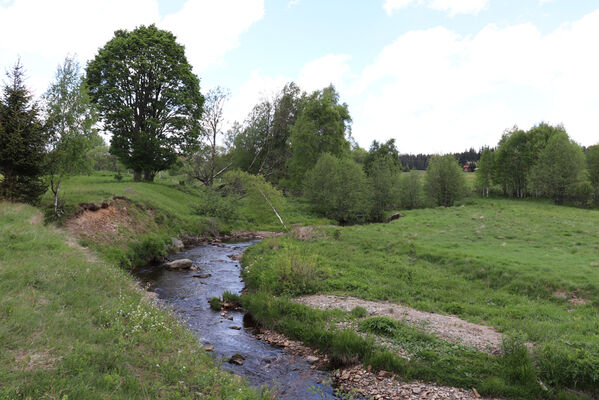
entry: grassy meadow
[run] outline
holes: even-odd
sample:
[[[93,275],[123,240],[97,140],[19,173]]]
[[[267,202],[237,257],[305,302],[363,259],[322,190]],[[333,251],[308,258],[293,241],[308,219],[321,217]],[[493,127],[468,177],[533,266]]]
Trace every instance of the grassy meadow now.
[[[263,397],[246,387],[240,379],[219,370],[211,358],[201,348],[195,336],[190,332],[167,311],[161,310],[148,302],[132,277],[122,269],[95,259],[91,254],[76,246],[69,246],[69,238],[60,230],[43,226],[39,211],[31,207],[18,204],[0,203],[0,343],[0,398],[5,399],[138,399],[161,398],[255,399]]]
[[[282,312],[276,307],[258,299],[265,293],[280,297],[280,301],[302,294],[323,293],[344,294],[370,300],[386,300],[412,306],[420,310],[456,315],[468,321],[492,326],[509,338],[512,350],[488,365],[492,369],[481,375],[478,364],[469,362],[472,356],[468,351],[456,351],[432,358],[426,351],[411,361],[413,365],[421,365],[408,376],[430,378],[443,383],[460,383],[455,374],[455,365],[472,365],[461,371],[463,385],[472,385],[484,393],[527,398],[539,396],[537,377],[554,395],[563,389],[595,392],[599,385],[599,211],[553,206],[547,202],[499,199],[470,199],[462,206],[404,211],[405,217],[389,224],[376,224],[346,227],[324,227],[316,230],[312,238],[301,240],[291,237],[269,239],[247,250],[244,260],[247,286],[260,294],[255,301],[265,310],[256,310],[268,324],[276,324],[275,316],[302,315],[307,311]],[[288,321],[281,328],[300,336],[307,335],[298,324]],[[531,357],[521,351],[524,344],[532,347]],[[409,343],[406,335],[398,334],[395,339]],[[406,374],[406,368],[396,367],[395,371]],[[420,363],[436,372],[430,375]]]

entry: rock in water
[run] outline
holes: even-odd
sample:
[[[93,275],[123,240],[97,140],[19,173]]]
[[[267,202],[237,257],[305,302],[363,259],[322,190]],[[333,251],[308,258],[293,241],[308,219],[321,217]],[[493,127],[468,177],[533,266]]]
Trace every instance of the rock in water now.
[[[229,359],[229,363],[239,365],[243,365],[245,358],[245,357],[239,354],[235,354]]]
[[[192,260],[188,259],[178,259],[180,260],[175,260],[164,264],[164,267],[171,269],[177,270],[184,269],[189,269],[192,265],[193,264]]]
[[[180,240],[176,238],[172,237],[171,236],[171,240],[173,247],[175,247],[177,249],[181,249],[184,247],[184,243]]]

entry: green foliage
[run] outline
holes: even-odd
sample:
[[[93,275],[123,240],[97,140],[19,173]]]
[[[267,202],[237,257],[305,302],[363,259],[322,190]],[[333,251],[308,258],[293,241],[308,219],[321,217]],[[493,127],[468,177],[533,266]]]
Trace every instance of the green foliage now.
[[[504,338],[502,347],[503,347],[504,354],[502,360],[506,373],[506,377],[509,381],[525,385],[536,386],[537,379],[535,370],[532,364],[529,351],[520,335],[515,335]]]
[[[281,192],[266,181],[264,177],[259,175],[252,175],[242,171],[236,170],[227,172],[223,177],[228,193],[233,196],[239,196],[244,203],[245,211],[251,213],[252,218],[262,221],[276,219],[273,208],[279,211],[284,207],[286,202]]]
[[[48,187],[41,177],[44,173],[45,147],[49,138],[44,132],[40,121],[38,106],[33,100],[30,91],[25,87],[23,66],[18,62],[8,75],[9,80],[3,87],[2,99],[0,101],[0,171],[3,176],[0,186],[0,196],[9,200],[26,202],[35,204]]]
[[[45,128],[50,138],[46,167],[46,171],[50,180],[50,188],[55,196],[55,215],[58,216],[64,212],[59,206],[60,186],[64,177],[70,175],[87,173],[91,171],[92,165],[91,160],[87,156],[88,151],[94,147],[103,144],[103,140],[99,135],[95,126],[97,119],[96,114],[91,105],[89,96],[82,77],[79,64],[73,59],[67,57],[64,62],[57,70],[55,81],[44,95],[45,106],[47,116]]]
[[[354,318],[362,318],[367,316],[368,314],[367,310],[363,307],[361,306],[357,306],[353,308],[350,313]]]
[[[152,181],[156,172],[167,169],[176,161],[177,152],[195,147],[199,134],[198,123],[202,110],[203,98],[199,90],[199,82],[185,56],[184,47],[176,42],[173,34],[150,25],[138,27],[132,31],[118,30],[113,38],[101,48],[96,56],[87,66],[87,81],[92,99],[97,105],[106,129],[112,132],[111,153],[115,155],[129,168],[133,169],[138,181],[143,170],[145,180]]]
[[[345,156],[349,151],[349,143],[345,136],[351,118],[346,104],[339,104],[339,95],[332,85],[324,89],[314,92],[302,100],[299,110],[299,114],[291,129],[290,139],[292,156],[287,162],[289,178],[286,184],[294,189],[300,189],[303,185],[305,174],[321,157],[324,152],[339,157]]]
[[[238,201],[236,200],[236,196],[232,195],[227,196],[214,190],[211,188],[203,188],[199,192],[199,196],[198,203],[194,209],[195,213],[198,215],[219,218],[225,221],[233,221],[239,218],[238,207]]]
[[[278,182],[287,176],[286,162],[291,156],[290,143],[291,128],[295,123],[304,94],[294,82],[286,84],[280,92],[271,99],[264,100],[256,105],[249,114],[244,125],[233,126],[229,134],[229,140],[233,143],[232,158],[235,166],[249,173],[264,175],[271,182]]]
[[[368,175],[372,192],[371,200],[372,199],[370,216],[372,221],[382,221],[383,217],[384,211],[390,210],[396,207],[400,202],[400,189],[401,191],[399,170],[397,166],[397,162],[388,156],[381,156],[376,158],[369,164]]]
[[[364,168],[368,175],[372,174],[371,173],[371,169],[374,163],[381,159],[387,159],[391,161],[395,167],[400,167],[399,153],[397,148],[395,144],[395,139],[390,139],[384,143],[379,143],[378,141],[374,140],[371,145],[367,155],[365,156],[363,164]]]
[[[220,311],[222,308],[222,301],[220,298],[216,297],[213,297],[209,299],[209,303],[212,310],[216,311]]]
[[[494,169],[493,174],[495,183],[501,186],[505,194],[517,197],[525,197],[530,192],[530,173],[537,162],[541,153],[552,136],[566,133],[563,126],[552,126],[545,123],[541,123],[527,131],[523,131],[515,127],[510,131],[507,131],[502,137],[499,143],[494,159]]]
[[[579,182],[584,168],[584,154],[577,144],[569,140],[568,135],[564,132],[562,133],[554,134],[548,141],[545,147],[539,155],[538,161],[533,168],[531,172],[531,178],[535,190],[554,200],[556,204],[562,204],[571,187]]]
[[[369,193],[369,185],[363,169],[351,159],[345,158],[340,159],[330,154],[323,154],[312,170],[306,174],[305,183],[305,195],[316,211],[329,218],[335,219],[341,223],[353,222],[369,214],[372,205]]]
[[[373,317],[365,320],[360,321],[359,326],[359,330],[364,332],[368,332],[373,334],[392,337],[397,333],[398,329],[396,321],[390,318],[386,317]]]
[[[455,201],[461,199],[465,194],[466,182],[461,168],[455,159],[452,155],[448,155],[440,156],[436,155],[431,157],[425,177],[424,187],[429,202],[435,205],[449,207],[453,206]]]
[[[594,191],[593,195],[595,202],[599,202],[599,143],[598,145],[590,146],[587,150],[586,154],[586,158],[588,170],[588,175],[590,183],[593,187]]]
[[[484,196],[488,197],[490,188],[492,184],[493,171],[495,167],[494,163],[494,159],[495,153],[490,150],[489,148],[485,148],[482,153],[475,172],[476,176],[476,189]]]
[[[399,185],[399,204],[402,209],[411,209],[423,207],[423,191],[421,179],[421,173],[413,171],[411,172],[403,173],[400,178]]]

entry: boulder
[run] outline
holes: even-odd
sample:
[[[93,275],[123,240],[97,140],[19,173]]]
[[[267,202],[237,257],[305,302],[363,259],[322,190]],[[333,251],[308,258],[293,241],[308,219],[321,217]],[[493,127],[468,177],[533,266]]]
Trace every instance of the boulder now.
[[[188,259],[179,259],[164,264],[164,267],[170,269],[176,270],[185,269],[189,269],[192,265],[193,264],[192,260]]]

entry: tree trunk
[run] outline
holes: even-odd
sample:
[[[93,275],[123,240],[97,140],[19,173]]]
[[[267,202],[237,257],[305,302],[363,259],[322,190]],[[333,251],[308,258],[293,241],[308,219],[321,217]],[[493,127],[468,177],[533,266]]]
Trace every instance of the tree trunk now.
[[[56,217],[60,216],[59,215],[59,211],[58,207],[59,203],[59,197],[60,183],[60,179],[57,184],[55,192],[53,189],[54,195],[54,212]]]
[[[133,181],[137,182],[141,181],[142,175],[142,171],[140,170],[134,170],[133,175]]]
[[[154,172],[153,172],[149,170],[144,170],[144,181],[149,182],[153,182],[155,176]]]

